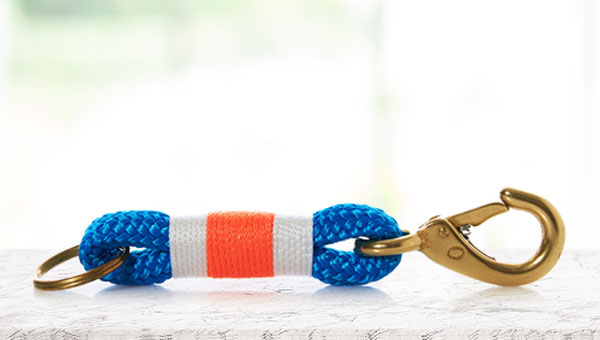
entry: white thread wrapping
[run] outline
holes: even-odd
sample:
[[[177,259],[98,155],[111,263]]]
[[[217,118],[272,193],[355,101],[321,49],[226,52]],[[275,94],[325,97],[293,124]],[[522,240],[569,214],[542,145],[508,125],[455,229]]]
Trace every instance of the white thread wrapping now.
[[[169,229],[170,256],[172,271],[173,278],[196,277],[207,277],[206,246],[206,235],[207,215],[196,216],[171,217]]]
[[[312,216],[290,216],[275,214],[273,225],[273,270],[274,276],[293,275],[312,276],[313,243],[313,225]],[[170,257],[173,278],[198,277],[207,277],[206,235],[207,225],[207,215],[193,216],[171,217],[169,229]]]
[[[312,216],[288,216],[275,214],[273,228],[273,257],[274,275],[291,275],[312,276],[313,243],[313,223]]]

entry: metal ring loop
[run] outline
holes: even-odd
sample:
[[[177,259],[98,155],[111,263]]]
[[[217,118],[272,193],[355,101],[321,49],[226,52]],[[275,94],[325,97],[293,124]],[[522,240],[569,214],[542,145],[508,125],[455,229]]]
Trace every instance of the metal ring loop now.
[[[129,247],[125,247],[121,255],[101,265],[82,274],[62,279],[45,281],[46,280],[33,280],[33,284],[35,288],[49,291],[66,289],[71,288],[85,284],[101,278],[123,265],[130,254]],[[51,269],[64,262],[78,256],[79,250],[79,246],[75,246],[59,253],[48,259],[39,266],[37,273],[37,277],[40,278]]]

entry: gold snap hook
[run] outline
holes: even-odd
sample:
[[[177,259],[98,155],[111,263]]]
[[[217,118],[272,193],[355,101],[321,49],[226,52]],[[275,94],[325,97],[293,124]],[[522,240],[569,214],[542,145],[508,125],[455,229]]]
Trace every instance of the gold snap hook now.
[[[554,267],[562,252],[565,240],[564,224],[560,215],[552,204],[539,196],[515,189],[508,188],[501,190],[500,197],[503,203],[492,203],[446,218],[434,217],[418,229],[417,233],[394,239],[374,241],[359,239],[356,243],[356,251],[369,256],[382,256],[398,254],[418,249],[435,262],[443,266],[473,278],[493,284],[510,286],[530,283],[542,277]],[[477,249],[468,239],[469,227],[479,225],[495,215],[506,212],[510,208],[519,209],[533,214],[541,224],[543,237],[540,247],[532,258],[521,264],[511,264],[499,262]]]

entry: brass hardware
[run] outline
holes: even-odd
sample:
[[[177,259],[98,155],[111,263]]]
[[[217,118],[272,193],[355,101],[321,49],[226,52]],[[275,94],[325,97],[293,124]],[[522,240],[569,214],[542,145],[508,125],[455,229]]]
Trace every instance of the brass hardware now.
[[[119,267],[125,262],[129,255],[129,246],[123,250],[121,255],[101,265],[82,274],[67,278],[49,281],[35,280],[33,282],[34,287],[41,290],[59,290],[76,287],[98,279],[110,273]],[[51,269],[64,262],[74,257],[78,256],[79,246],[75,246],[59,253],[50,258],[40,265],[37,272],[37,277],[40,278]]]
[[[439,233],[440,237],[445,238],[449,236],[449,232],[447,228],[443,227],[442,227],[439,229]]]
[[[448,250],[447,256],[450,258],[457,260],[462,258],[465,252],[465,251],[462,247],[458,246],[454,246]]]
[[[419,228],[417,233],[394,239],[373,241],[362,239],[356,240],[356,251],[369,256],[379,256],[394,255],[415,250],[419,250],[435,262],[443,266],[473,278],[493,284],[509,286],[530,283],[542,277],[552,269],[558,260],[564,247],[565,235],[564,224],[560,215],[553,205],[541,197],[514,189],[506,188],[499,193],[503,203],[491,203],[450,217],[432,219]],[[477,249],[468,239],[469,227],[477,226],[494,216],[508,211],[510,207],[526,211],[534,215],[541,224],[543,237],[540,247],[532,258],[521,264],[511,264],[499,262]]]

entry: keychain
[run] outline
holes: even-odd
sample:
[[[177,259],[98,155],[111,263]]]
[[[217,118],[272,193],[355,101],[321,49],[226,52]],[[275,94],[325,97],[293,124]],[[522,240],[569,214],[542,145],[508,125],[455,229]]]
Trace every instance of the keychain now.
[[[98,279],[124,285],[144,285],[161,283],[170,278],[189,277],[239,278],[299,275],[312,276],[330,285],[360,285],[379,280],[394,270],[400,262],[403,253],[419,250],[432,260],[443,266],[476,279],[498,285],[521,285],[535,281],[549,272],[559,259],[564,245],[565,235],[564,224],[557,210],[545,199],[523,191],[507,188],[500,192],[502,202],[492,203],[446,218],[433,217],[412,234],[400,229],[395,219],[379,209],[357,204],[340,204],[321,210],[310,216],[287,216],[278,214],[257,212],[220,212],[191,217],[172,217],[158,211],[125,211],[105,215],[95,220],[86,230],[80,245],[66,250],[50,258],[38,268],[38,278],[60,263],[77,256],[87,271],[83,274],[63,279],[50,281],[33,280],[34,287],[43,290],[57,290],[75,287]],[[511,207],[534,214],[542,226],[542,242],[534,257],[521,264],[510,264],[499,262],[477,249],[469,240],[470,229],[501,213],[507,212]],[[326,247],[327,245],[351,238],[356,239],[354,251],[342,251]],[[141,248],[130,253],[130,247]]]

